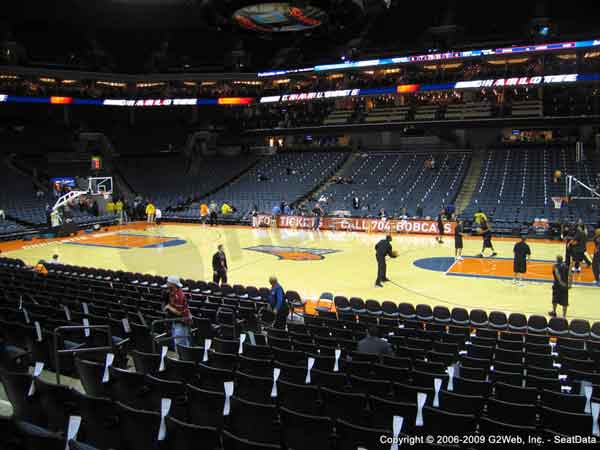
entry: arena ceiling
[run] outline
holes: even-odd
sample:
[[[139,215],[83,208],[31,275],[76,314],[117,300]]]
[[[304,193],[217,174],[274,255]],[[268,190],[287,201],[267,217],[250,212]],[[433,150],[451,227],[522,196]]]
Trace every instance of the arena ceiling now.
[[[376,51],[408,51],[438,45],[428,38],[428,29],[445,25],[456,25],[460,33],[453,42],[454,46],[480,42],[530,41],[527,30],[535,16],[548,16],[562,40],[575,36],[599,36],[600,32],[595,20],[600,13],[600,3],[589,0],[573,3],[553,0],[528,2],[509,0],[493,3],[469,0],[410,2],[403,0],[392,0],[388,10],[384,0],[286,0],[295,6],[315,6],[325,11],[318,26],[291,32],[269,32],[262,29],[249,30],[234,19],[234,13],[245,6],[257,4],[260,0],[62,0],[58,2],[13,2],[11,13],[0,23],[5,39],[18,42],[26,49],[28,61],[65,64],[70,60],[85,61],[90,54],[103,54],[108,70],[128,72],[175,70],[203,67],[226,68],[226,57],[233,51],[247,60],[244,70],[333,61],[354,45],[364,54]]]

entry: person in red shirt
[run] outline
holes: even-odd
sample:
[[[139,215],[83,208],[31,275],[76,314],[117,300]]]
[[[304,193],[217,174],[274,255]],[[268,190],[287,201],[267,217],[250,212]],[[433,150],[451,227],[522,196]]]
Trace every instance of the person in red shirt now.
[[[169,276],[167,279],[168,295],[169,300],[164,310],[173,318],[182,318],[184,321],[177,321],[172,323],[172,336],[176,345],[190,346],[190,328],[192,323],[192,319],[187,299],[185,294],[182,289],[183,286],[178,276]]]

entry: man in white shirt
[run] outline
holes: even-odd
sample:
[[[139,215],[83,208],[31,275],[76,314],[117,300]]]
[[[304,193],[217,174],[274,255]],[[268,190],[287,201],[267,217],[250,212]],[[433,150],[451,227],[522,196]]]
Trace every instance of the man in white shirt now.
[[[161,210],[157,208],[155,212],[155,222],[158,226],[160,223],[160,221],[162,217],[162,212]]]

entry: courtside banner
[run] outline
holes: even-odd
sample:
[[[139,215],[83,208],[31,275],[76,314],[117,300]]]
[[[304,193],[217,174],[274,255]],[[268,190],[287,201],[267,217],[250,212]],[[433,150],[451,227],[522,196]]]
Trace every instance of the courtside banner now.
[[[390,233],[406,233],[427,234],[434,235],[438,234],[437,222],[432,220],[420,220],[408,219],[404,220],[390,219],[390,220],[358,218],[345,218],[325,217],[321,219],[320,230],[339,230]],[[289,216],[278,216],[276,225],[280,228],[292,228],[309,229],[314,227],[315,217]],[[454,234],[455,222],[444,222],[444,234]],[[261,222],[267,224],[271,224],[271,219],[268,215],[264,217],[269,217],[269,221]]]

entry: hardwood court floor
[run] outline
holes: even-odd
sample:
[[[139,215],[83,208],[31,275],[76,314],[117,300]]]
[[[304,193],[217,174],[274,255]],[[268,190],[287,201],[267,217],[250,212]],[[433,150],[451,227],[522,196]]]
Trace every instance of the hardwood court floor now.
[[[277,275],[285,289],[297,290],[305,298],[317,298],[322,292],[399,302],[421,303],[512,312],[547,314],[551,305],[551,264],[557,254],[563,253],[563,244],[549,241],[528,240],[533,253],[524,287],[512,286],[512,248],[517,239],[494,239],[498,257],[481,259],[473,257],[480,252],[481,238],[465,238],[464,261],[455,263],[453,259],[453,240],[450,236],[441,246],[431,236],[395,235],[392,245],[399,253],[398,259],[388,260],[388,276],[394,283],[386,283],[384,288],[374,288],[376,269],[373,246],[383,235],[377,234],[279,229],[255,229],[231,226],[212,227],[189,224],[166,224],[147,228],[145,224],[135,224],[93,234],[83,234],[67,240],[41,240],[0,243],[3,256],[21,258],[31,265],[58,252],[63,263],[163,275],[176,274],[182,277],[207,280],[212,277],[211,258],[218,244],[223,244],[228,258],[230,284],[266,286],[270,275]],[[593,286],[591,270],[585,267],[582,274],[575,276],[575,285],[571,291],[569,317],[600,321],[600,288]]]

